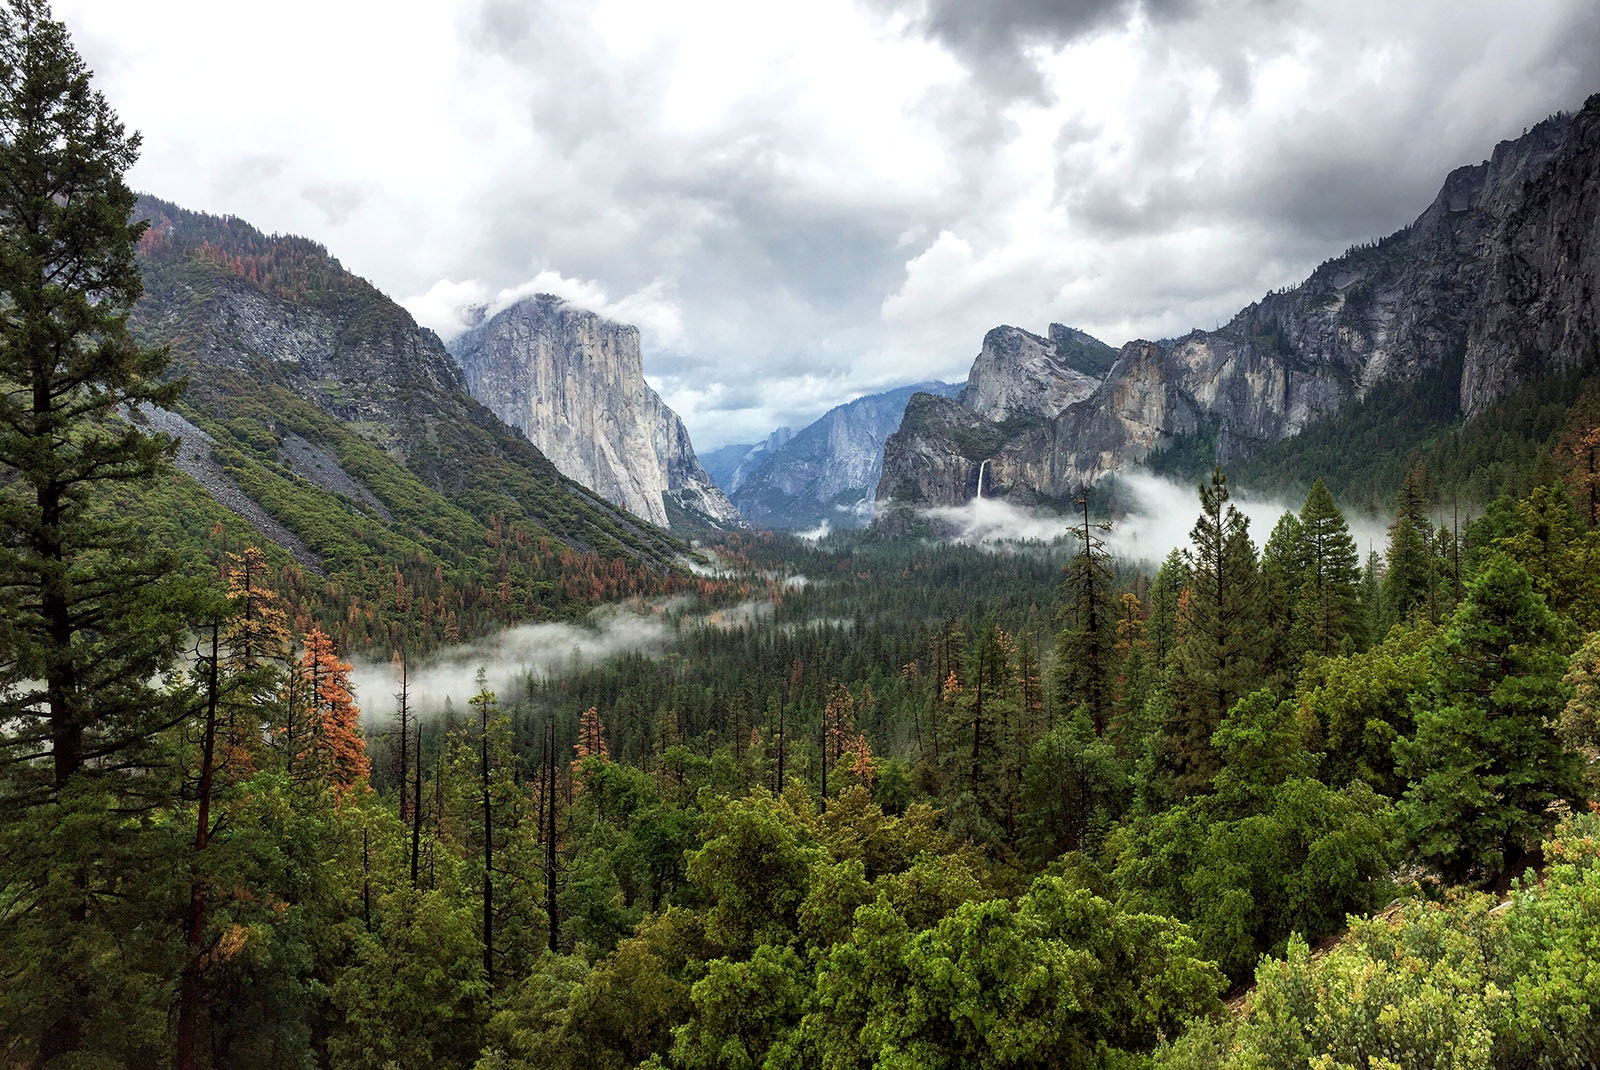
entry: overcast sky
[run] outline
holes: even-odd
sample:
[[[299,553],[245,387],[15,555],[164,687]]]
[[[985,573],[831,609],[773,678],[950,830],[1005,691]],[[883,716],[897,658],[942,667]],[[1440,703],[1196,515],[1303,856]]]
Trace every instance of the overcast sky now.
[[[268,4],[189,0],[57,0],[56,7],[124,121],[146,139],[132,184],[195,209],[239,215],[266,230],[307,234],[446,335],[461,305],[547,290],[642,328],[646,376],[684,417],[699,450],[752,439],[864,392],[927,378],[963,378],[988,327],[1068,322],[1113,343],[1213,327],[1263,292],[1298,280],[1325,257],[1406,224],[1429,203],[1449,168],[1485,158],[1495,143],[1600,89],[1600,5],[1591,0],[1322,0],[1143,0],[807,0],[795,4],[701,0],[281,0]]]

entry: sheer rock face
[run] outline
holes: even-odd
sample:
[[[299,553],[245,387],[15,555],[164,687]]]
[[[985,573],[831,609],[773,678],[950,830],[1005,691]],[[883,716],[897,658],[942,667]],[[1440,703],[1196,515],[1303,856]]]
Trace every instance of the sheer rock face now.
[[[973,496],[979,466],[991,461],[984,493],[1062,499],[1115,468],[1134,464],[1186,434],[1214,433],[1222,462],[1298,432],[1376,385],[1431,376],[1459,377],[1458,410],[1473,417],[1538,374],[1574,369],[1600,358],[1600,95],[1575,115],[1553,117],[1515,141],[1498,144],[1489,160],[1453,171],[1433,203],[1406,229],[1323,264],[1300,286],[1263,297],[1218,330],[1160,342],[1136,341],[1125,344],[1093,391],[1074,397],[1096,370],[1097,342],[1067,327],[1051,326],[1049,354],[1042,339],[1009,327],[990,332],[960,401],[914,398],[900,431],[887,443],[879,499],[950,505]]]
[[[953,384],[929,382],[864,396],[832,409],[799,432],[754,448],[732,475],[730,493],[742,513],[758,526],[798,530],[813,528],[823,521],[835,526],[854,526],[868,521],[882,469],[884,443],[899,426],[909,397],[921,391],[950,396],[960,388]]]
[[[449,349],[460,363],[470,392],[505,422],[521,431],[561,472],[632,513],[664,527],[669,525],[668,500],[720,527],[743,527],[742,517],[701,468],[681,420],[644,381],[638,328],[609,321],[551,295],[537,295],[510,306],[454,340]]]

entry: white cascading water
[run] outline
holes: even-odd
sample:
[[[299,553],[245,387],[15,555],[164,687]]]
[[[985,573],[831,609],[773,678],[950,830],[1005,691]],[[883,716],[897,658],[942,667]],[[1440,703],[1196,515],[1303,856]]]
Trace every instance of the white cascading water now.
[[[986,469],[990,461],[986,459],[980,463],[977,485],[977,498],[983,498],[984,474]]]

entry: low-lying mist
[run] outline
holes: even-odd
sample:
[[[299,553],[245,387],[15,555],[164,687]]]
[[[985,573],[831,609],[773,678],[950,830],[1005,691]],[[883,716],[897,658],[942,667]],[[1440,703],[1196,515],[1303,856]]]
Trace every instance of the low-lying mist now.
[[[1145,471],[1131,470],[1117,473],[1117,499],[1121,514],[1109,532],[1099,532],[1110,554],[1123,561],[1157,565],[1172,549],[1186,547],[1200,507],[1196,483],[1182,483]],[[946,532],[952,540],[999,550],[1032,543],[1049,543],[1070,536],[1078,518],[1043,508],[1021,506],[1002,499],[974,498],[960,505],[923,509],[920,513]],[[1248,518],[1251,537],[1259,549],[1284,512],[1298,512],[1303,502],[1260,497],[1234,487],[1231,501]],[[1369,548],[1381,548],[1387,540],[1386,525],[1381,519],[1346,512],[1346,520],[1363,558]]]
[[[411,705],[424,716],[441,710],[448,698],[461,707],[478,690],[477,672],[484,669],[486,687],[503,695],[512,690],[512,684],[530,674],[541,679],[583,669],[623,653],[663,654],[675,636],[668,602],[600,607],[578,623],[535,623],[511,627],[483,638],[443,649],[408,665],[407,680]],[[385,720],[393,715],[393,696],[400,691],[400,669],[390,662],[357,658],[352,661],[357,697],[368,719]]]

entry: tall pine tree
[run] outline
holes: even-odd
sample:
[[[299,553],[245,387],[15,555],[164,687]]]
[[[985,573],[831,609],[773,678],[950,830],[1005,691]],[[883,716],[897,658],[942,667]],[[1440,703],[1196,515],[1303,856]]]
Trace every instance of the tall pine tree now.
[[[168,354],[135,344],[126,317],[143,290],[134,246],[146,225],[129,221],[136,202],[123,177],[138,155],[139,138],[125,131],[44,0],[12,0],[0,10],[0,505],[0,885],[6,889],[8,923],[0,927],[0,958],[7,961],[0,1015],[8,1063],[65,1063],[94,1042],[88,1022],[114,1023],[119,1012],[117,986],[137,956],[127,921],[133,865],[118,853],[140,847],[126,813],[171,788],[151,773],[155,737],[191,711],[157,685],[179,654],[186,614],[170,566],[107,504],[116,488],[141,485],[163,470],[175,445],[124,418],[143,404],[170,406],[182,387],[160,381]]]
[[[1081,702],[1088,707],[1096,736],[1103,735],[1111,701],[1117,618],[1113,598],[1110,565],[1102,540],[1095,532],[1108,530],[1106,525],[1095,525],[1091,521],[1086,490],[1077,500],[1083,514],[1073,533],[1079,544],[1062,589],[1072,618],[1057,640],[1058,693],[1060,709],[1071,710]]]
[[[1416,697],[1416,735],[1394,745],[1401,772],[1411,781],[1400,808],[1414,856],[1456,882],[1470,877],[1491,878],[1513,869],[1555,821],[1549,804],[1581,796],[1581,762],[1562,745],[1555,728],[1567,697],[1561,679],[1566,664],[1559,648],[1559,623],[1522,568],[1504,554],[1494,554],[1481,567],[1451,625],[1439,635],[1432,650],[1433,676],[1431,690]]]
[[[1210,738],[1236,700],[1255,686],[1259,672],[1255,653],[1261,628],[1258,566],[1255,550],[1248,534],[1248,520],[1231,502],[1226,476],[1218,467],[1209,482],[1198,487],[1202,512],[1191,532],[1191,548],[1187,552],[1189,578],[1172,668],[1173,721],[1168,730],[1175,788],[1181,795],[1204,792],[1221,764]]]
[[[1336,654],[1347,637],[1358,646],[1364,644],[1366,629],[1361,610],[1361,567],[1359,553],[1343,516],[1325,484],[1319,478],[1310,490],[1299,517],[1300,560],[1304,571],[1301,595],[1296,607],[1296,624],[1306,649],[1325,655]]]

